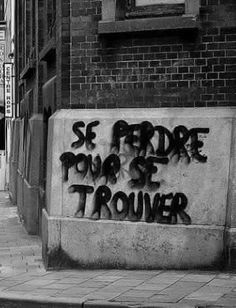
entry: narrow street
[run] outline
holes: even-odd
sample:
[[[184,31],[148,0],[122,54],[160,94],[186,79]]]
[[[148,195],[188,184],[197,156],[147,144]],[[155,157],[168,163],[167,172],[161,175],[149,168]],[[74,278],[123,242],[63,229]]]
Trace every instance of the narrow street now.
[[[189,271],[161,271],[97,270],[74,270],[46,271],[43,266],[41,256],[41,240],[36,236],[31,236],[26,233],[18,218],[16,207],[11,204],[7,193],[1,191],[0,199],[0,307],[28,308],[45,307],[161,307],[179,308],[202,307],[236,307],[236,274],[213,272]]]

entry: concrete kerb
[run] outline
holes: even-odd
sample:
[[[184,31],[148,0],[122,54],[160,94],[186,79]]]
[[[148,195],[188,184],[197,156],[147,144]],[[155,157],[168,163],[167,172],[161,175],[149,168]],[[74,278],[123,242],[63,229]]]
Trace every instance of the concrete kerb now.
[[[82,308],[84,303],[84,301],[80,299],[72,298],[60,298],[44,296],[28,295],[20,295],[7,292],[0,292],[0,308],[65,308]]]
[[[219,306],[211,306],[207,305],[203,306],[183,304],[159,303],[144,304],[126,303],[112,302],[95,300],[93,301],[84,301],[83,299],[71,298],[66,298],[60,297],[60,298],[44,296],[28,295],[21,295],[4,292],[0,292],[0,308],[133,308],[181,308],[206,308],[221,307]]]
[[[165,303],[158,303],[142,304],[120,303],[116,302],[98,301],[87,301],[83,304],[83,308],[198,308],[196,305],[181,304]],[[201,306],[203,307],[198,307],[201,308],[208,308]]]

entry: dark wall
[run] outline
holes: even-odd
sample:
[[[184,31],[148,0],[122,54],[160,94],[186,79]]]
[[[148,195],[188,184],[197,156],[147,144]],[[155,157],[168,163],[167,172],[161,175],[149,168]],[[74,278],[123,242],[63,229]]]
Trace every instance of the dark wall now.
[[[199,14],[200,26],[196,31],[173,30],[105,35],[98,35],[98,22],[101,18],[101,1],[81,1],[71,0],[71,71],[70,75],[71,87],[71,101],[68,107],[77,108],[105,108],[128,107],[200,107],[231,106],[235,105],[236,99],[235,91],[236,87],[236,2],[232,0],[201,0],[200,15]]]

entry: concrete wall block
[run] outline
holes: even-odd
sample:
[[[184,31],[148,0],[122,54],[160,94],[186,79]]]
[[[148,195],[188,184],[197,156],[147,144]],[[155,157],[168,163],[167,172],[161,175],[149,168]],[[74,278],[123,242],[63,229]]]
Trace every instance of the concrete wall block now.
[[[31,146],[29,154],[29,172],[28,181],[31,186],[38,186],[40,182],[40,168],[42,168],[42,164],[43,156],[42,158],[43,140],[43,116],[41,115],[34,115],[34,116],[30,118],[29,122],[30,140],[30,144]]]
[[[61,248],[69,255],[72,260],[77,261],[78,266],[93,268],[133,268],[148,269],[169,268],[182,269],[216,267],[222,265],[224,261],[222,252],[223,248],[223,228],[216,228],[197,226],[184,227],[182,226],[174,227],[155,224],[148,225],[144,223],[98,221],[97,222],[82,220],[67,220],[61,219]]]
[[[22,174],[17,169],[17,206],[20,218],[23,220],[24,218],[24,180]]]
[[[13,204],[17,204],[17,162],[12,162],[11,160],[10,165],[9,182],[9,192],[11,200]]]
[[[19,149],[18,166],[18,170],[23,174],[27,171],[25,170],[24,169],[24,154],[25,156],[24,147],[24,128],[25,122],[24,124],[24,119],[21,119],[19,125]]]
[[[227,203],[228,201],[227,225],[232,228],[236,228],[236,119],[233,119],[232,126],[232,133],[230,137],[231,137],[231,151],[230,160],[229,179],[229,185]],[[236,245],[236,240],[235,242],[235,247]]]
[[[61,245],[61,223],[60,221],[49,216],[48,215],[47,211],[44,209],[42,212],[42,250],[43,260],[46,268],[52,267],[50,265],[52,257],[55,256],[60,249]]]
[[[36,187],[31,186],[26,180],[24,180],[23,185],[24,199],[23,197],[24,206],[23,215],[24,221],[24,225],[28,233],[33,235],[38,234],[39,228],[38,224],[39,208],[39,203],[38,188]]]
[[[17,119],[13,121],[12,132],[11,149],[9,167],[9,191],[13,204],[17,204],[17,171],[18,165],[19,149],[20,135],[19,137],[20,127],[20,123],[21,123],[19,119]]]
[[[19,137],[21,121],[20,119],[15,119],[13,122],[12,138],[11,155],[11,161],[17,162],[18,161],[19,149],[20,135]]]
[[[61,151],[64,151],[64,142],[58,142],[58,140],[61,140],[61,137],[64,131],[64,120],[66,115],[69,111],[64,110],[64,111],[54,113],[49,120],[48,136],[47,153],[47,172],[46,201],[46,205],[47,211],[49,215],[62,215],[62,189],[58,190],[58,185],[61,180],[56,175],[61,168],[59,160],[60,155]],[[59,159],[57,160],[55,159],[55,155]]]
[[[175,108],[151,109],[132,108],[134,109],[114,109],[86,110],[60,110],[49,119],[47,192],[47,221],[51,218],[61,223],[61,243],[47,255],[48,264],[58,266],[53,260],[61,254],[65,264],[88,267],[173,268],[216,267],[225,263],[225,233],[226,217],[229,210],[229,190],[233,188],[231,181],[230,164],[235,163],[234,143],[228,136],[234,136],[233,128],[236,115],[236,108],[204,109]],[[155,161],[155,168],[146,169],[150,160]],[[50,236],[58,238],[58,234],[54,235],[48,232],[46,240],[48,246]],[[143,138],[147,139],[151,131],[149,141],[145,143]],[[147,171],[152,169],[150,178]]]

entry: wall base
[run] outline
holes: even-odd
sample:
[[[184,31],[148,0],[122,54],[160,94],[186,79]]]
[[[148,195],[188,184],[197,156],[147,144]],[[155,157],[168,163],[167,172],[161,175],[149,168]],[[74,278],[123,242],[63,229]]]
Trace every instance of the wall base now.
[[[39,197],[38,188],[30,185],[23,177],[18,170],[17,175],[17,205],[20,217],[23,222],[25,228],[28,233],[34,235],[38,234],[39,230],[39,218],[38,220],[39,212]]]
[[[43,232],[42,236],[43,246],[43,256],[46,268],[69,267],[94,268],[116,268],[139,269],[158,269],[162,268],[175,269],[210,268],[219,268],[224,264],[223,249],[223,242],[224,228],[220,227],[189,225],[177,225],[149,224],[140,222],[134,223],[127,221],[123,222],[103,220],[95,221],[83,219],[65,218],[48,216],[46,210],[43,210]]]
[[[228,269],[236,269],[236,228],[229,228],[226,232],[226,242],[225,240],[226,246],[226,251],[227,265]]]
[[[25,179],[24,182],[24,223],[26,230],[28,233],[33,235],[38,234],[39,230],[38,220],[39,212],[39,197],[38,188],[30,185]]]

